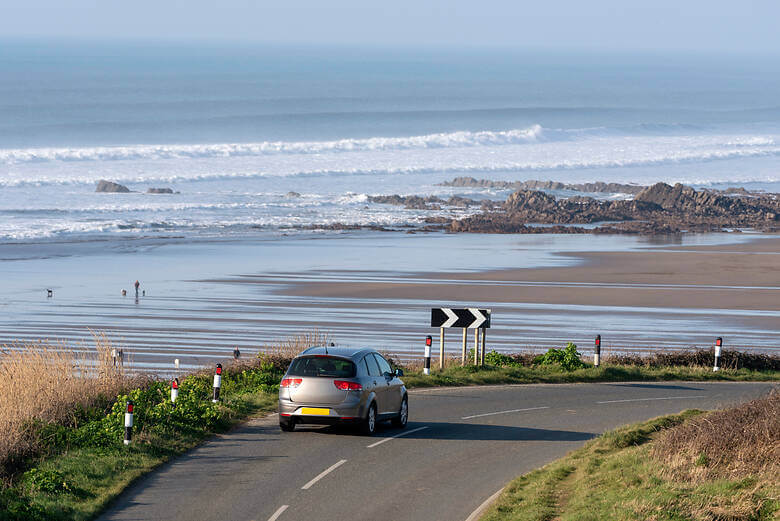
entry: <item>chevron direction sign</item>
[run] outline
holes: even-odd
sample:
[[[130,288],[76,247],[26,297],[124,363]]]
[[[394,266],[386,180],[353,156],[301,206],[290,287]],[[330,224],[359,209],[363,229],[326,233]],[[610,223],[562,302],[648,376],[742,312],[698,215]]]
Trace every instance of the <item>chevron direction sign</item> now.
[[[487,309],[467,308],[432,308],[431,315],[431,327],[448,328],[489,328],[491,310]]]

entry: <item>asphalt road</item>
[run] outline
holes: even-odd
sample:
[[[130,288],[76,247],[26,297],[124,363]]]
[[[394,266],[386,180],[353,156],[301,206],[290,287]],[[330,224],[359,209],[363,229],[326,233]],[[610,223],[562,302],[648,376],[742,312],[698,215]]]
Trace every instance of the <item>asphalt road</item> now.
[[[209,520],[268,521],[370,519],[462,521],[513,478],[566,454],[592,437],[617,426],[691,408],[709,409],[741,402],[766,393],[775,384],[759,383],[683,383],[626,383],[502,386],[417,390],[410,392],[410,422],[404,431],[385,426],[373,437],[364,437],[347,430],[330,427],[298,427],[294,433],[281,433],[276,415],[248,423],[226,435],[221,435],[146,477],[127,490],[100,520]]]

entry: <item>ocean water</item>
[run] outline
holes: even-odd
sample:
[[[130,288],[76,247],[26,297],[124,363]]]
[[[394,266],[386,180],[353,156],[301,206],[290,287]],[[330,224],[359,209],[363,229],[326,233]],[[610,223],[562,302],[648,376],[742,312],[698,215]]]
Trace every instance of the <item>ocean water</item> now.
[[[0,46],[0,243],[103,240],[130,237],[215,237],[292,233],[309,226],[333,223],[398,226],[416,225],[432,214],[463,215],[466,211],[446,207],[434,213],[370,203],[367,196],[383,194],[463,195],[475,198],[502,198],[508,194],[499,190],[442,187],[439,183],[462,175],[499,180],[547,179],[568,182],[607,181],[646,184],[662,181],[721,188],[736,186],[780,192],[780,65],[776,58],[736,56],[593,55],[495,51],[406,51],[373,49],[115,44],[44,41],[1,41]],[[128,194],[98,194],[93,189],[100,178],[120,182],[136,192]],[[163,196],[143,193],[150,187],[170,187],[178,193]]]

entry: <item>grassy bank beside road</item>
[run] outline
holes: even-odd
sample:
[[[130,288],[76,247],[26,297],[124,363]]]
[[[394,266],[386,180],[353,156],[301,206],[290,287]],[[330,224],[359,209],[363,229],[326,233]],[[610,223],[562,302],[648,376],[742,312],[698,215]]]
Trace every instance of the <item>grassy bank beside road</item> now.
[[[182,376],[176,407],[170,401],[170,382],[128,376],[107,357],[111,345],[98,338],[95,357],[89,359],[67,354],[54,355],[43,345],[5,353],[0,359],[0,391],[4,406],[0,411],[0,520],[90,520],[136,478],[249,416],[275,410],[279,383],[292,357],[306,346],[324,344],[327,339],[317,333],[291,338],[268,347],[271,355],[226,365],[222,379],[221,402],[211,403],[213,370]],[[462,366],[451,359],[445,369],[424,377],[416,367],[405,367],[407,387],[524,383],[692,380],[780,380],[780,360],[771,357],[757,358],[747,355],[734,358],[734,366],[713,374],[711,367],[662,364],[692,362],[683,356],[661,360],[623,360],[596,368],[582,362],[575,348],[538,356],[489,354],[486,367]],[[123,415],[128,398],[135,402],[134,437],[130,447],[123,446]]]
[[[186,452],[214,434],[227,431],[237,422],[257,413],[275,411],[277,404],[278,384],[286,367],[267,360],[252,360],[242,364],[231,364],[223,371],[221,402],[212,404],[212,371],[189,375],[182,379],[175,407],[170,398],[170,383],[166,381],[121,379],[120,393],[110,397],[97,393],[93,396],[82,396],[72,402],[68,414],[54,414],[47,409],[37,416],[29,414],[21,421],[0,423],[0,435],[10,439],[0,460],[3,482],[0,492],[0,521],[90,520],[135,479],[174,457]],[[135,407],[132,445],[123,445],[125,405],[131,399]],[[137,387],[125,388],[133,382]]]
[[[780,394],[776,392],[769,396],[734,408],[707,414],[696,410],[659,418],[608,432],[558,461],[518,478],[507,486],[499,498],[482,517],[482,521],[610,520],[706,520],[759,521],[777,519],[780,508]]]
[[[671,380],[692,381],[780,381],[780,357],[732,351],[723,354],[722,370],[713,372],[714,355],[708,350],[660,353],[645,357],[633,356],[607,357],[602,365],[596,367],[583,361],[574,344],[570,344],[563,349],[552,349],[542,356],[524,353],[508,355],[492,351],[486,354],[486,367],[479,367],[469,364],[461,367],[460,360],[448,359],[443,370],[433,369],[430,375],[423,375],[421,366],[406,367],[404,379],[408,387],[419,387],[472,385],[542,383],[614,382],[625,381],[667,381]],[[469,357],[473,362],[473,349]]]
[[[711,368],[691,367],[675,367],[653,368],[619,365],[603,365],[597,368],[591,366],[573,371],[564,371],[555,366],[519,367],[502,367],[488,366],[481,368],[473,366],[450,366],[441,371],[435,369],[428,377],[418,370],[406,372],[403,379],[409,388],[423,387],[509,384],[546,383],[616,382],[637,381],[780,381],[780,371],[760,371],[745,369],[727,370],[713,372]]]

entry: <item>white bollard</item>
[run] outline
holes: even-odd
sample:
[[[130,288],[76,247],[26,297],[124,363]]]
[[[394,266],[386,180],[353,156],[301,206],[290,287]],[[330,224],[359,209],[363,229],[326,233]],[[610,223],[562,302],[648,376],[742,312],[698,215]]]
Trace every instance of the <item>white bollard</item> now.
[[[430,365],[431,355],[432,337],[427,335],[425,343],[424,360],[424,367],[423,371],[424,375],[430,375]]]
[[[124,445],[131,445],[133,423],[134,405],[132,401],[128,399],[126,407],[126,411],[124,419],[125,432],[124,437]]]
[[[216,404],[219,400],[220,388],[221,388],[222,368],[221,364],[217,364],[216,366],[213,385],[213,397],[212,402]]]
[[[722,337],[717,337],[715,344],[715,353],[714,366],[713,371],[716,372],[720,370],[719,364],[721,356],[722,344]]]
[[[175,408],[175,403],[177,399],[179,390],[179,383],[178,378],[174,378],[171,382],[171,400]]]

